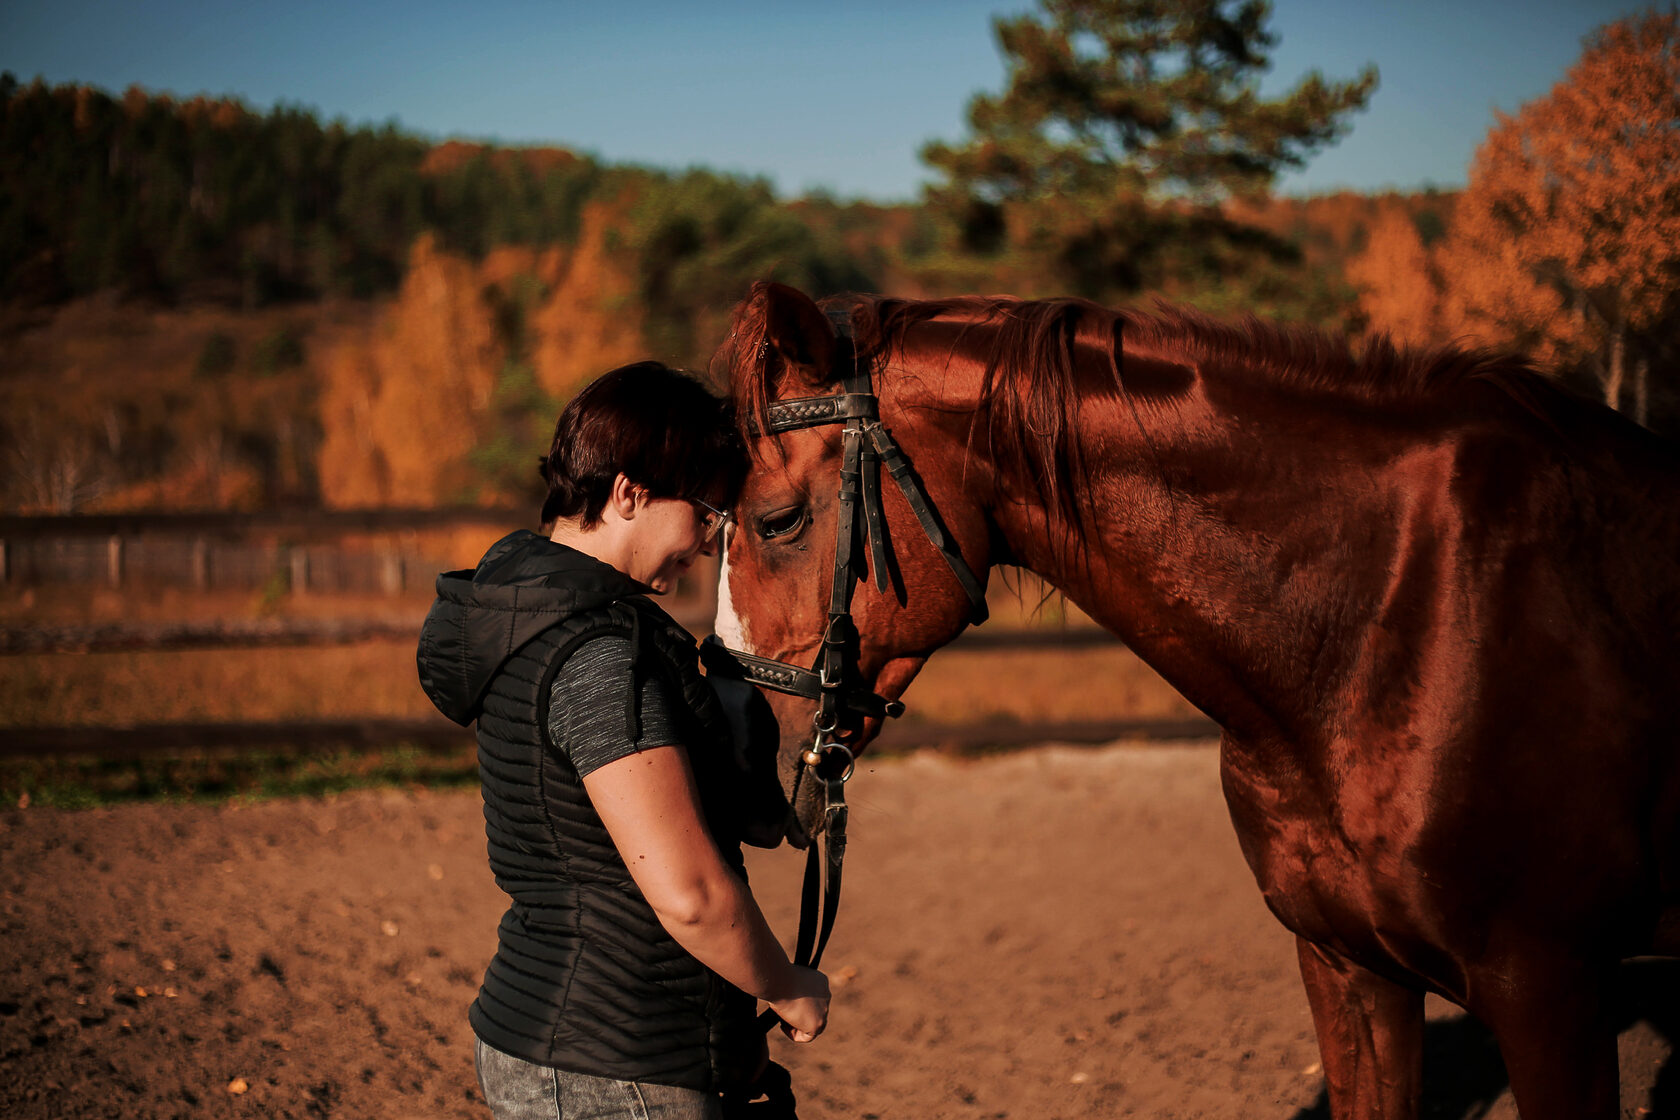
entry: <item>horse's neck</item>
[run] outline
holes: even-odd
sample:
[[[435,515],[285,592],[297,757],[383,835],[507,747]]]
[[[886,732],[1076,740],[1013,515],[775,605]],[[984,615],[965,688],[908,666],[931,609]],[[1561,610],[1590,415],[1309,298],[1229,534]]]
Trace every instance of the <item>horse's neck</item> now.
[[[1310,699],[1314,668],[1309,653],[1322,645],[1327,614],[1335,610],[1338,588],[1318,587],[1308,596],[1290,583],[1297,556],[1323,546],[1339,526],[1312,526],[1310,493],[1316,452],[1311,437],[1268,439],[1263,453],[1235,419],[1195,407],[1193,401],[1174,416],[1160,409],[1086,406],[1077,434],[1089,479],[1079,501],[1084,523],[1074,523],[1043,501],[1032,479],[1004,480],[1009,497],[994,510],[994,520],[1016,563],[1046,578],[1101,624],[1115,633],[1194,703],[1228,727],[1267,731],[1287,726]]]

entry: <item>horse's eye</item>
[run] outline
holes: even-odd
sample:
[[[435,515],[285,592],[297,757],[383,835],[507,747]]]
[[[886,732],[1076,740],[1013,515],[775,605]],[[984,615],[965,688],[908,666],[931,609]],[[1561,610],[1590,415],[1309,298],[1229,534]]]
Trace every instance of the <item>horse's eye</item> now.
[[[790,536],[799,532],[805,525],[805,512],[803,506],[792,506],[766,514],[758,520],[758,530],[760,537],[767,540]]]

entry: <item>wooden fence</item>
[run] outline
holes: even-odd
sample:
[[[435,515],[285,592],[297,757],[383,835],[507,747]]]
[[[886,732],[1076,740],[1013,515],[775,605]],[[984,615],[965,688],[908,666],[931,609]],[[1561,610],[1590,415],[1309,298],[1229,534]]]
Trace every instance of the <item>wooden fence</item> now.
[[[424,542],[441,531],[485,529],[498,533],[530,523],[529,510],[467,508],[38,517],[0,516],[0,584],[19,586],[63,585],[133,591],[162,588],[304,595],[397,595],[429,589],[438,573],[469,561],[439,554]],[[703,613],[715,600],[716,564],[700,562],[673,595],[674,612]]]
[[[505,510],[454,509],[22,518],[0,516],[0,582],[24,586],[56,583],[132,591],[158,587],[283,591],[288,594],[377,593],[397,595],[430,587],[436,573],[455,564],[404,545],[409,530],[499,529],[524,523],[523,513]],[[440,718],[148,725],[121,727],[13,727],[0,729],[0,756],[92,755],[122,757],[188,750],[314,749],[368,748],[403,743],[428,749],[454,749],[470,742],[471,734]],[[0,656],[54,652],[330,644],[413,636],[414,625],[374,619],[285,617],[0,627]],[[1180,739],[1214,736],[1218,729],[1206,720],[1115,719],[1069,723],[983,722],[965,726],[912,722],[889,726],[881,738],[885,749],[929,746],[968,751],[1044,742],[1101,743],[1123,738]],[[978,630],[959,638],[961,648],[1069,648],[1113,643],[1110,633],[1087,626],[1073,628]],[[716,566],[714,560],[699,565],[665,605],[690,629],[709,630],[715,607]],[[357,548],[344,546],[347,537],[361,537]]]
[[[428,586],[438,571],[453,566],[447,558],[416,551],[401,542],[411,530],[524,525],[529,515],[505,509],[407,510],[309,511],[251,514],[118,515],[74,517],[0,517],[0,583],[23,585],[64,584],[117,589],[175,587],[202,590],[279,590],[294,593],[397,593]],[[355,535],[382,538],[372,546],[346,548],[343,539]]]

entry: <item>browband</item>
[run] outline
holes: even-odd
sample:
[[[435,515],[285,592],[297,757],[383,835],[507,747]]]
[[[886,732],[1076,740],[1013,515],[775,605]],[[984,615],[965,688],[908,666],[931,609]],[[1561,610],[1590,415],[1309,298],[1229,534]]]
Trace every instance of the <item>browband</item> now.
[[[872,393],[844,393],[844,394],[792,399],[770,403],[766,409],[769,422],[769,434],[778,434],[789,431],[857,419],[878,420],[878,400]]]

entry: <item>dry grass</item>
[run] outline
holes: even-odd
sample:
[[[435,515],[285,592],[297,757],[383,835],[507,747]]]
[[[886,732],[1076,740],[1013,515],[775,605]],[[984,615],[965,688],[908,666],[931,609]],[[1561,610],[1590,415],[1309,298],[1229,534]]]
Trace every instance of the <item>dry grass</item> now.
[[[69,653],[0,658],[0,726],[96,726],[134,723],[356,718],[417,718],[432,715],[432,707],[417,685],[413,643],[399,639],[381,639],[338,646],[145,652]],[[1130,652],[1117,645],[1073,650],[947,650],[932,659],[905,699],[914,718],[948,723],[998,717],[1019,722],[1189,715],[1190,707]]]
[[[464,746],[446,751],[418,749],[401,743],[372,750],[273,749],[257,751],[188,751],[113,759],[79,756],[43,758],[0,758],[0,805],[81,808],[134,802],[256,800],[278,797],[322,796],[354,789],[398,786],[412,788],[475,787],[478,781],[475,750],[469,740]]]
[[[410,718],[430,714],[431,707],[417,684],[412,642],[384,639],[339,646],[54,654],[0,659],[0,720],[9,725],[107,726],[133,723],[355,718]]]
[[[418,686],[412,640],[390,637],[340,645],[0,656],[0,727],[429,717],[434,711]],[[1179,717],[1194,714],[1187,702],[1120,644],[1061,649],[968,649],[960,642],[931,659],[906,696],[910,721],[957,723],[989,719],[1023,722]],[[415,588],[400,596],[282,596],[271,602],[252,592],[0,587],[0,625],[27,627],[249,618],[266,615],[316,619],[334,616],[382,621],[417,633],[432,599],[430,587]],[[990,633],[1014,628],[1053,629],[1063,624],[1089,626],[1089,621],[1057,597],[1045,599],[1038,578],[1012,571],[994,581]],[[482,527],[459,538],[424,542],[468,559],[484,547]]]
[[[171,723],[430,718],[436,713],[418,686],[412,639],[385,638],[338,645],[134,651],[0,656],[0,738],[7,727],[50,726],[94,727]],[[132,758],[21,758],[0,760],[0,803],[71,807],[132,801],[309,795],[369,785],[471,785],[476,773],[470,738],[458,749],[427,752],[396,743],[378,750],[327,750],[318,742],[262,751],[182,751]],[[1185,716],[1190,707],[1130,652],[1117,644],[1073,649],[965,649],[960,643],[932,659],[909,691],[907,724],[996,721],[1020,723]],[[284,596],[274,603],[248,592],[156,591],[47,587],[0,589],[0,626],[42,627],[249,618],[260,615],[376,619],[417,632],[432,596],[421,589],[402,596]],[[999,595],[1002,626],[1056,626],[1063,616],[1056,603],[1041,611]]]
[[[369,594],[296,595],[251,590],[197,589],[178,587],[116,589],[61,585],[19,588],[14,586],[0,587],[0,626],[22,629],[96,625],[227,621],[264,618],[343,619],[411,622],[417,630],[434,597],[430,583],[399,595]]]
[[[1194,716],[1195,710],[1131,651],[1117,644],[1074,649],[980,650],[948,649],[931,659],[905,697],[910,717],[954,723],[998,717],[1022,722]]]

